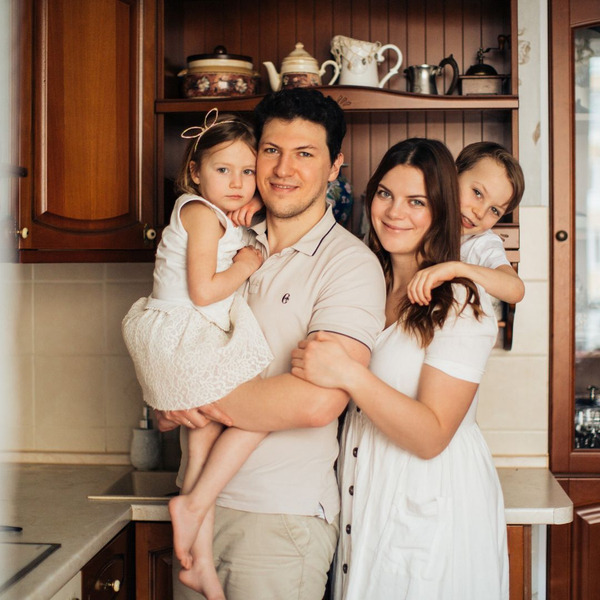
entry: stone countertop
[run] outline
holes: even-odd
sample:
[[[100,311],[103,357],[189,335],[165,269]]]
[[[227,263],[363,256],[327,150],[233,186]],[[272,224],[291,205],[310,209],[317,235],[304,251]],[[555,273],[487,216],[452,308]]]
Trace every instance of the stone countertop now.
[[[66,465],[27,465],[5,464],[0,466],[4,486],[0,486],[0,512],[4,524],[22,526],[23,533],[0,533],[0,542],[60,543],[61,547],[47,558],[31,572],[1,595],[2,600],[47,600],[63,586],[123,528],[131,521],[169,521],[166,502],[132,504],[128,502],[87,500],[89,494],[100,494],[131,468],[130,467]],[[547,469],[498,468],[504,495],[508,524],[563,524],[572,521],[573,510],[571,501]]]

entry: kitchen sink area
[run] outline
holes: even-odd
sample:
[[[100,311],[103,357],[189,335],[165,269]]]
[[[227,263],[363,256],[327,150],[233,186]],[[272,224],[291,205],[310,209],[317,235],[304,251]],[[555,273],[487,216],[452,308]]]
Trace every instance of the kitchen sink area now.
[[[177,473],[172,471],[137,471],[133,470],[126,473],[102,492],[88,495],[88,499],[93,500],[138,501],[167,501],[172,497],[178,494],[179,490],[176,484]]]

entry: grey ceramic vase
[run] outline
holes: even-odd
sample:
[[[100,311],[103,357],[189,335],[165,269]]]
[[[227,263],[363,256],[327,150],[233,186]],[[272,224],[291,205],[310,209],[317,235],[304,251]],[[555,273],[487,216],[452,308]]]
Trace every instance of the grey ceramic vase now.
[[[145,471],[154,470],[158,468],[160,463],[161,446],[160,441],[160,431],[153,429],[145,429],[135,428],[132,430],[133,434],[131,445],[130,457],[132,465],[135,469]]]

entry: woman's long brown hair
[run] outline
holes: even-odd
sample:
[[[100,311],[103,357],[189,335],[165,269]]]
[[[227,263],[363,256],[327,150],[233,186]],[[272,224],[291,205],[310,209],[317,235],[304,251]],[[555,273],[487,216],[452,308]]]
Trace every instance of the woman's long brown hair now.
[[[444,262],[460,260],[460,246],[461,218],[457,174],[452,155],[442,142],[421,138],[411,138],[392,146],[386,153],[367,185],[365,203],[366,213],[371,223],[371,206],[381,180],[390,170],[399,165],[411,166],[419,170],[424,176],[428,205],[431,212],[432,222],[416,251],[419,270]],[[406,296],[400,302],[397,310],[398,324],[418,339],[422,347],[426,347],[432,341],[435,331],[443,326],[455,302],[452,287],[452,283],[459,283],[467,287],[467,299],[460,312],[468,305],[472,306],[478,319],[482,313],[479,294],[474,283],[470,279],[458,278],[432,289],[432,301],[426,306],[411,303]],[[391,290],[393,279],[391,256],[382,246],[374,230],[370,227],[367,240],[369,246],[379,259],[385,275],[388,294]]]

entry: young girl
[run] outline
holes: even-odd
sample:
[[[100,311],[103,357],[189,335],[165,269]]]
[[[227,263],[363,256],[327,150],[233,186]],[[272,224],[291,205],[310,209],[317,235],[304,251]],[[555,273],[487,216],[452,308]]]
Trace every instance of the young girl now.
[[[460,213],[456,173],[451,154],[440,141],[410,138],[389,149],[367,185],[366,206],[371,225],[368,242],[380,261],[387,281],[386,326],[374,346],[369,370],[352,359],[332,336],[320,331],[314,341],[302,341],[292,355],[292,373],[319,386],[344,389],[352,398],[345,421],[338,470],[342,500],[339,543],[336,561],[334,593],[335,600],[508,600],[508,563],[505,516],[502,493],[492,456],[475,421],[478,385],[497,334],[497,323],[486,291],[464,278],[435,287],[429,307],[409,302],[406,288],[417,272],[439,262],[458,261],[460,249]]]
[[[501,239],[491,231],[501,217],[515,210],[522,199],[525,186],[523,172],[517,160],[502,146],[493,142],[478,142],[469,145],[462,150],[456,161],[459,183],[462,234],[461,243],[461,260],[443,263],[419,271],[408,287],[408,296],[411,301],[425,306],[431,301],[431,290],[445,281],[450,281],[457,277],[467,277],[483,287],[492,296],[510,304],[518,303],[524,298],[524,284],[507,259]]]
[[[207,114],[204,127],[189,128],[181,136],[192,138],[177,184],[183,195],[178,198],[157,250],[152,295],[135,303],[123,321],[123,334],[147,403],[158,410],[184,410],[217,401],[242,383],[258,375],[272,360],[271,352],[249,307],[236,291],[245,280],[262,265],[262,254],[253,248],[243,246],[241,228],[236,228],[225,213],[237,210],[251,200],[255,192],[256,137],[250,125],[234,115],[219,119],[214,109]],[[222,426],[212,422],[205,428],[189,430],[189,462],[182,488],[182,494],[169,502],[174,532],[174,549],[185,570],[180,571],[180,581],[213,600],[225,599],[213,565],[212,550],[214,501],[220,491],[266,434],[228,428],[221,436]]]

